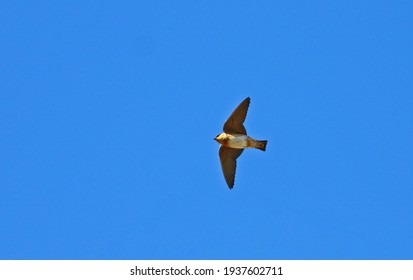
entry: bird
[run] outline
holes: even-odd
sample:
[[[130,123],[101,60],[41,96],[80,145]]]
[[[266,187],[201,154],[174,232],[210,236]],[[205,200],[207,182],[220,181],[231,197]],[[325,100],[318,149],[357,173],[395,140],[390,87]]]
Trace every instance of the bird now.
[[[224,178],[230,190],[234,187],[237,161],[236,163],[237,158],[241,155],[245,148],[255,148],[266,152],[267,140],[257,140],[247,135],[246,129],[243,124],[246,118],[246,117],[250,102],[250,97],[248,97],[239,104],[226,121],[223,127],[224,132],[217,135],[214,139],[220,144],[219,156]]]

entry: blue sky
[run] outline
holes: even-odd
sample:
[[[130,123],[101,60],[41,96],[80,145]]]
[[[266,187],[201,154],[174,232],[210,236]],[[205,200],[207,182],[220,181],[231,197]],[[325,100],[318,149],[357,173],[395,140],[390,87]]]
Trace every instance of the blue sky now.
[[[0,259],[413,259],[413,32],[412,1],[51,1],[3,1],[0,5],[0,127]],[[249,95],[252,99],[245,125],[249,134],[258,139],[268,139],[267,151],[248,150],[239,158],[235,187],[229,191],[222,175],[218,156],[219,145],[211,139],[222,131],[223,123],[236,106]]]

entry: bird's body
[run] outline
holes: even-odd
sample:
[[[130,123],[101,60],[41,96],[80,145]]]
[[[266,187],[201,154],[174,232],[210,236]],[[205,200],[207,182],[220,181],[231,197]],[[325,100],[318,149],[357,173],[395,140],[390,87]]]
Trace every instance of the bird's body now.
[[[226,121],[223,128],[224,132],[218,135],[213,139],[222,145],[221,146],[219,152],[220,159],[223,172],[226,182],[230,189],[232,189],[235,181],[236,165],[236,160],[241,154],[245,148],[256,148],[264,151],[266,150],[267,140],[257,140],[247,135],[246,130],[243,124],[246,116],[250,101],[248,96],[234,111]]]
[[[217,136],[215,140],[224,146],[237,149],[252,148],[256,148],[265,151],[266,143],[266,141],[256,140],[246,135],[240,134],[232,134],[226,133],[224,132]]]

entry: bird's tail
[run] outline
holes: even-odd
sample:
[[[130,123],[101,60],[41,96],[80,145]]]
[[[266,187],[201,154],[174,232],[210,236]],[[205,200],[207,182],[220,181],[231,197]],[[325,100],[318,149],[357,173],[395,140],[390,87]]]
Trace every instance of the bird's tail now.
[[[265,151],[266,150],[267,140],[256,140],[255,144],[255,148],[259,149],[263,151]]]

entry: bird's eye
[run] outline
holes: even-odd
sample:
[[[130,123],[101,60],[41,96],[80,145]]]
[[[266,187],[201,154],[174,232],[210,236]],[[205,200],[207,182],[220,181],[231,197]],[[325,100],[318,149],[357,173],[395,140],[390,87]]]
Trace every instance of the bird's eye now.
[[[215,137],[217,138],[221,135],[219,134]]]

